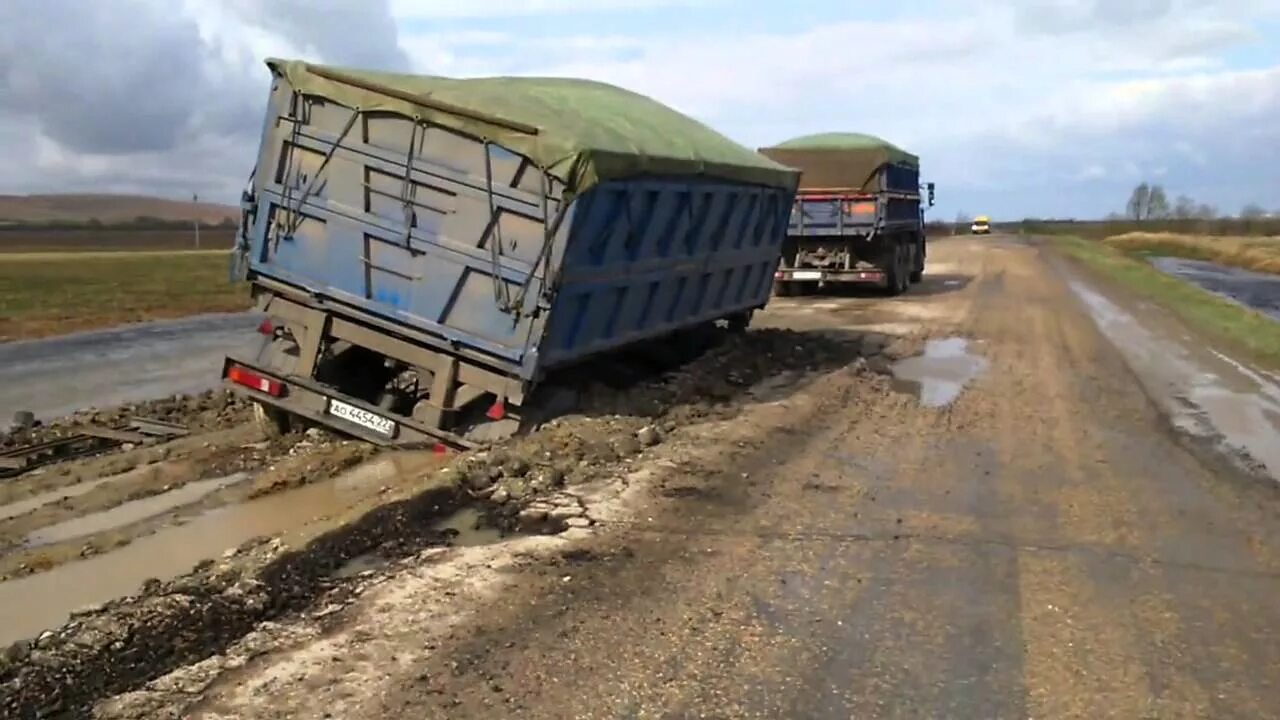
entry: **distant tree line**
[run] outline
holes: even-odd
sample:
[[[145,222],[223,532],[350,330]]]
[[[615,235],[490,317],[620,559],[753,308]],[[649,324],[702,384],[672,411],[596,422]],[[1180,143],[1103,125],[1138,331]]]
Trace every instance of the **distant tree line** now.
[[[193,219],[177,220],[143,216],[139,216],[131,220],[107,222],[94,218],[86,220],[56,220],[36,222],[18,219],[8,220],[0,218],[0,231],[76,230],[91,229],[118,230],[177,230],[193,228]],[[226,218],[216,223],[200,221],[200,228],[219,229],[235,229],[239,222],[232,218]]]
[[[1217,208],[1210,204],[1200,203],[1185,195],[1178,195],[1171,205],[1163,185],[1142,182],[1132,190],[1124,214],[1114,213],[1107,220],[1115,221],[1125,219],[1133,221],[1168,220],[1212,220],[1222,217]],[[1269,217],[1269,213],[1259,204],[1251,202],[1242,207],[1237,217],[1243,220],[1257,220]],[[1280,217],[1280,210],[1273,214]]]

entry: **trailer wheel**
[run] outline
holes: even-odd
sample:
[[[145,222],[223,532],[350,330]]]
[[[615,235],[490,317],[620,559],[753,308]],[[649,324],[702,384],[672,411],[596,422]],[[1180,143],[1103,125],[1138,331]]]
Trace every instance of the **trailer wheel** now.
[[[746,331],[752,319],[753,311],[745,311],[747,312],[737,313],[726,318],[728,330],[732,333],[741,333]]]
[[[253,422],[267,439],[276,439],[288,434],[292,430],[295,423],[291,414],[260,402],[253,402]]]

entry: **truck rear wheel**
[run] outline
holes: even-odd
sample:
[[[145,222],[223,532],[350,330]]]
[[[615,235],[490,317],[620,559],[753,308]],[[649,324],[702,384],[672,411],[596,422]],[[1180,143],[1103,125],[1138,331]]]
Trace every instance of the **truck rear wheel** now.
[[[886,270],[886,294],[890,296],[897,296],[903,293],[908,287],[908,281],[907,277],[908,269],[906,260],[907,254],[901,244],[895,244],[892,251],[889,266]]]
[[[925,260],[925,254],[923,241],[919,241],[913,244],[913,250],[911,254],[912,260],[912,266],[909,278],[909,283],[919,283],[923,279]]]
[[[289,434],[295,425],[292,414],[260,402],[253,402],[253,420],[255,425],[267,439],[276,439]]]

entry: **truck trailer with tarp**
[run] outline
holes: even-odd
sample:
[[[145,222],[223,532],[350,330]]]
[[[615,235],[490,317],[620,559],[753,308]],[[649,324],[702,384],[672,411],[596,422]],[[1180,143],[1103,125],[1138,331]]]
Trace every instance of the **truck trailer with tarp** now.
[[[466,79],[381,73],[274,59],[267,61],[272,79],[259,155],[243,201],[232,275],[247,280],[264,320],[259,351],[224,361],[223,382],[256,401],[259,421],[271,432],[316,422],[386,446],[442,443],[467,448],[495,435],[493,425],[515,430],[534,389],[548,373],[605,353],[722,323],[745,329],[753,312],[767,304],[800,174],[645,96],[602,83],[574,79],[501,77]]]
[[[774,275],[778,295],[801,294],[833,284],[872,283],[881,285],[891,294],[898,294],[922,278],[927,251],[918,157],[878,137],[856,133],[828,133],[797,138],[759,151],[767,157],[802,172],[799,191],[794,201],[779,268]],[[926,184],[928,207],[934,203],[934,185]]]

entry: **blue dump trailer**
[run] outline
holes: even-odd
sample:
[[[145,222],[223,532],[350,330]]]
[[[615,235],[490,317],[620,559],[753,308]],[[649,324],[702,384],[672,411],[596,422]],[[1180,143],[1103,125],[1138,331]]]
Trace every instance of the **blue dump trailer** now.
[[[923,277],[927,248],[921,190],[927,190],[927,206],[934,204],[934,184],[919,185],[919,158],[878,137],[855,133],[827,133],[798,138],[759,151],[777,162],[802,170],[802,178],[792,211],[779,269],[776,273],[776,288],[779,295],[802,294],[834,284],[865,283],[880,285],[891,295],[899,294]]]
[[[233,258],[233,276],[249,281],[258,309],[266,315],[257,355],[225,359],[224,383],[256,401],[259,422],[271,432],[316,422],[386,446],[438,443],[467,447],[516,429],[535,389],[549,372],[638,343],[662,343],[680,331],[696,332],[721,321],[741,330],[769,298],[799,174],[642,95],[601,83],[559,78],[460,79],[386,74],[274,59],[267,62],[273,78],[259,155],[242,203],[243,217]]]

